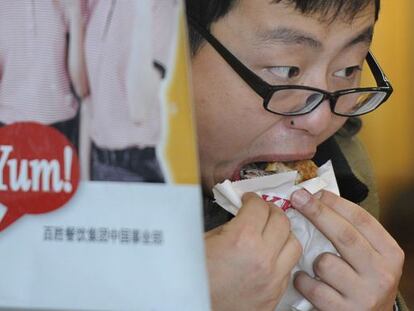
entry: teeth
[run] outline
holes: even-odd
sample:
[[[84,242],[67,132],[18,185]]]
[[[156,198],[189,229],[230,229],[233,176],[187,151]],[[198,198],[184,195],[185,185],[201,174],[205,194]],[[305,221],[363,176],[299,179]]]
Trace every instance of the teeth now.
[[[247,179],[257,177],[273,174],[270,172],[265,171],[265,170],[267,163],[265,162],[257,162],[255,163],[250,163],[245,166],[241,169],[240,174],[241,179]]]
[[[264,170],[267,165],[267,162],[253,162],[255,163],[250,163],[244,166],[242,169],[253,169]]]

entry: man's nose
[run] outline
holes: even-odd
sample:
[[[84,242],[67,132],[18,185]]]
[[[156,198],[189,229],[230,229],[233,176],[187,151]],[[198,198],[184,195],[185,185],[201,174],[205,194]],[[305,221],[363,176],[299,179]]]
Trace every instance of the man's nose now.
[[[318,105],[314,110],[307,114],[300,116],[294,117],[294,121],[295,127],[306,131],[313,135],[317,136],[325,131],[330,125],[333,117],[333,113],[331,112],[330,101],[327,99]],[[324,90],[329,90],[329,85],[327,79],[322,71],[315,75],[306,81],[306,85],[309,86]],[[311,94],[310,98],[315,98]]]
[[[329,100],[326,100],[320,103],[318,107],[309,113],[301,116],[292,117],[293,123],[295,128],[303,130],[307,132],[312,135],[317,136],[325,131],[331,124],[333,115],[331,111],[330,104]]]

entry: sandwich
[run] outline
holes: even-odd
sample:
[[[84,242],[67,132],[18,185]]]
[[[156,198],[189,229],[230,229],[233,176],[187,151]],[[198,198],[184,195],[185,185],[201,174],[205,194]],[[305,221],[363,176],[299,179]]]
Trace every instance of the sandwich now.
[[[240,174],[242,179],[247,179],[256,177],[263,176],[292,171],[297,171],[298,175],[295,181],[295,184],[298,184],[302,182],[313,178],[317,176],[317,172],[318,168],[315,163],[311,160],[298,160],[300,161],[282,162],[267,162],[253,163],[246,166],[242,169]]]

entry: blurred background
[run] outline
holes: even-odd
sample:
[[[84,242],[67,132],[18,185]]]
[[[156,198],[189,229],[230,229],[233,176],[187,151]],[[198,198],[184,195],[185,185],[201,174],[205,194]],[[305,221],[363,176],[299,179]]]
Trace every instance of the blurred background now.
[[[371,157],[377,178],[382,209],[381,221],[406,252],[406,259],[403,277],[400,288],[402,293],[410,308],[414,307],[414,284],[409,284],[414,282],[414,127],[413,123],[414,113],[414,103],[412,99],[414,92],[414,42],[414,2],[410,0],[382,0],[380,16],[375,32],[372,50],[377,59],[394,87],[394,93],[390,100],[372,114],[363,117],[364,126],[360,136],[364,142]]]

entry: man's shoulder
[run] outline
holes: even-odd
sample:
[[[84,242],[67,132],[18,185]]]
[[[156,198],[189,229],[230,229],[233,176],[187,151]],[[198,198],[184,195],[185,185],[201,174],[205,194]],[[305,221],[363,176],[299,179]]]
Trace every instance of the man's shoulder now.
[[[362,141],[355,135],[351,135],[351,136],[336,134],[335,139],[349,164],[355,176],[367,186],[369,190],[369,193],[366,199],[359,204],[377,218],[379,217],[379,200],[374,171],[370,159],[369,155]]]

